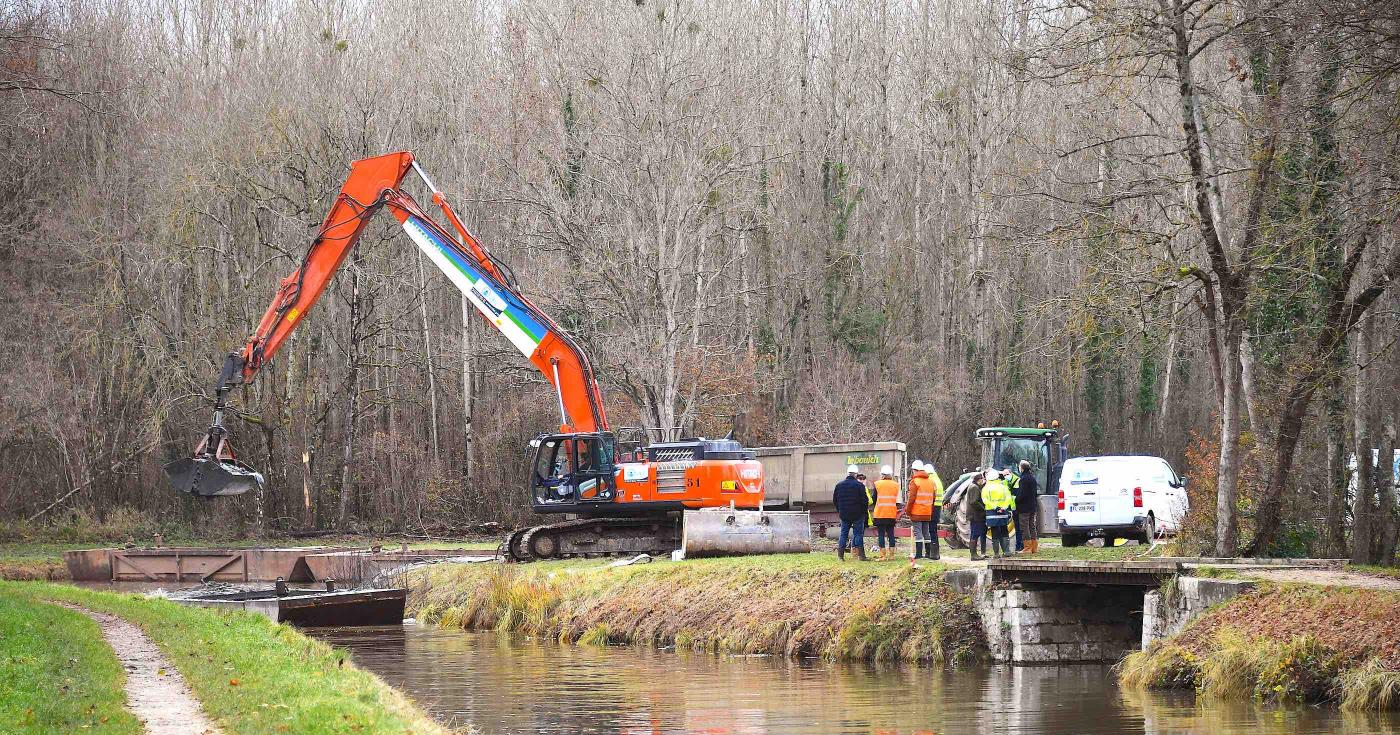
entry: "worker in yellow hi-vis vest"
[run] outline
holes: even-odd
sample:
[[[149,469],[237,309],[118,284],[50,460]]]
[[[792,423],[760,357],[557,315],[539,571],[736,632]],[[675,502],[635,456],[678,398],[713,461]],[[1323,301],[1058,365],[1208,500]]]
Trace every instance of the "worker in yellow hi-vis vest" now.
[[[1010,555],[1009,529],[1016,505],[1014,497],[1006,481],[998,470],[990,469],[986,471],[986,481],[982,488],[982,501],[986,514],[986,525],[992,536],[993,557],[998,558]]]

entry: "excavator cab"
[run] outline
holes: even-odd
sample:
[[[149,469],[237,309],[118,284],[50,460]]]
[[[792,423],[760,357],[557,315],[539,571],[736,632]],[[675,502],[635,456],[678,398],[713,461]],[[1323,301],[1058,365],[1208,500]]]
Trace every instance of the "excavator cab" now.
[[[531,442],[535,452],[531,476],[531,494],[535,508],[568,512],[568,507],[596,502],[605,503],[613,501],[616,493],[615,462],[616,441],[613,434],[607,432],[542,435]]]

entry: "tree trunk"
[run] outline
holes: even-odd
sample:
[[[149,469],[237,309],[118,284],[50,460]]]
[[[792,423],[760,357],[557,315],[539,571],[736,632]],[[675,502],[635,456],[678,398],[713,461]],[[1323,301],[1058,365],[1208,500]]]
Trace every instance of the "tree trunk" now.
[[[1178,323],[1179,291],[1173,293],[1169,324],[1169,333],[1166,347],[1167,357],[1160,403],[1158,408],[1159,414],[1157,418],[1157,439],[1159,443],[1166,435],[1168,418],[1176,363],[1177,343],[1179,331]]]
[[[463,432],[462,478],[465,490],[470,491],[474,459],[474,432],[473,419],[475,399],[475,383],[473,375],[473,357],[472,322],[474,308],[464,294],[460,300],[462,320],[462,348],[461,361],[464,421]]]
[[[339,505],[337,520],[337,530],[347,530],[352,494],[353,451],[356,439],[357,413],[360,394],[359,373],[361,339],[360,335],[361,317],[361,304],[359,284],[360,277],[358,263],[352,270],[352,292],[350,304],[350,331],[348,345],[346,389],[345,433],[341,459]]]
[[[1394,565],[1397,539],[1397,503],[1394,475],[1396,444],[1396,421],[1393,401],[1389,403],[1382,419],[1382,435],[1377,470],[1378,498],[1379,496],[1380,551],[1377,562],[1388,566]]]
[[[1342,395],[1341,381],[1335,377],[1328,384],[1327,416],[1326,431],[1327,460],[1325,537],[1329,556],[1339,558],[1346,556],[1345,516],[1348,472],[1346,465],[1346,454],[1345,399]]]
[[[1265,445],[1266,427],[1257,410],[1257,388],[1254,353],[1251,341],[1251,335],[1247,330],[1242,337],[1240,359],[1241,365],[1242,393],[1249,425],[1249,430],[1255,437],[1254,447],[1261,448]]]
[[[1371,403],[1372,397],[1369,388],[1370,371],[1367,364],[1371,358],[1372,346],[1373,316],[1367,316],[1363,321],[1357,335],[1355,356],[1357,367],[1354,392],[1353,419],[1353,452],[1356,464],[1352,510],[1353,514],[1353,530],[1351,560],[1357,564],[1371,563],[1373,542],[1372,515],[1374,492],[1372,468]]]
[[[1242,327],[1239,315],[1231,315],[1224,328],[1225,334],[1223,374],[1224,401],[1221,410],[1221,433],[1217,491],[1216,555],[1222,557],[1236,556],[1238,549],[1238,521],[1236,511],[1241,461],[1240,450],[1240,425],[1243,385],[1240,346]]]
[[[428,294],[424,264],[425,257],[420,249],[418,253],[419,289],[419,300],[425,356],[425,364],[428,386],[430,414],[428,427],[431,446],[431,454],[435,468],[439,461],[439,440],[437,396],[431,336],[428,313]]]

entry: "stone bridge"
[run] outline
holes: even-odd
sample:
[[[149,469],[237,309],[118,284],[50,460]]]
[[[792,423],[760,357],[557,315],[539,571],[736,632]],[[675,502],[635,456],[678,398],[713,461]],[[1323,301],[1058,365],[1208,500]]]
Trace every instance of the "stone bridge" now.
[[[1225,579],[1196,576],[1202,568],[1232,572],[1231,576],[1246,576],[1251,569],[1323,569],[1341,566],[1343,560],[1228,559],[1187,557],[1155,558],[1132,561],[1106,561],[1043,560],[1016,557],[990,561],[986,568],[953,569],[945,576],[953,586],[975,597],[994,660],[1016,664],[1042,664],[1116,662],[1128,653],[1181,630],[1189,620],[1210,607],[1252,589],[1257,582],[1239,578]],[[1175,580],[1173,594],[1164,597],[1161,591],[1166,581]]]

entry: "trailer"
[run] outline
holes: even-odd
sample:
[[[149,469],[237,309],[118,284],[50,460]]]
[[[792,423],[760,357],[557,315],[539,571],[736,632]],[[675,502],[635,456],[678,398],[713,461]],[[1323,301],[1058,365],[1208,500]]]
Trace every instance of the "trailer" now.
[[[805,510],[810,512],[812,525],[821,530],[840,523],[831,499],[834,486],[847,475],[847,466],[855,465],[873,481],[878,480],[881,466],[888,465],[894,470],[894,479],[903,487],[907,475],[907,447],[903,442],[886,441],[865,443],[760,447],[753,450],[764,471],[764,510]]]

